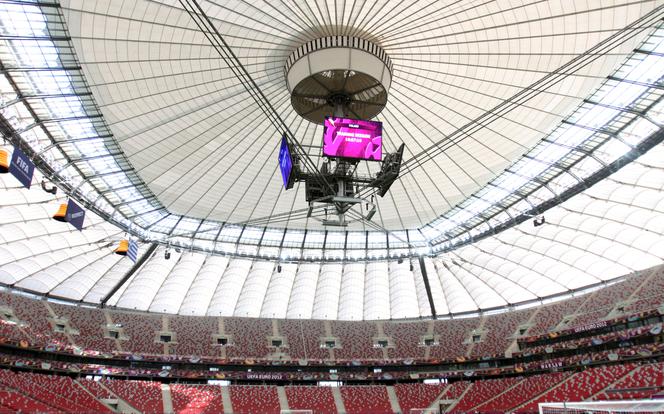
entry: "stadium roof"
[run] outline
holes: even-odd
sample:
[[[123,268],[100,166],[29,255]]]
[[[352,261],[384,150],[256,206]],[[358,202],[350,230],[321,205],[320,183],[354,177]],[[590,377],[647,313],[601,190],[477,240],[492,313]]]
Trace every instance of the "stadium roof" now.
[[[177,1],[108,2],[64,0],[59,3],[0,2],[0,10],[3,116],[12,127],[11,141],[32,156],[42,173],[90,211],[88,228],[82,234],[56,231],[45,209],[55,199],[39,190],[23,191],[3,177],[7,191],[2,203],[18,233],[5,231],[0,283],[94,303],[109,295],[131,266],[101,248],[127,231],[142,240],[142,253],[154,242],[195,251],[165,262],[158,253],[110,298],[109,304],[161,311],[182,311],[186,299],[215,293],[197,313],[217,314],[213,298],[225,301],[223,314],[262,314],[273,279],[293,297],[300,274],[325,291],[291,315],[375,318],[427,315],[421,306],[421,282],[407,264],[424,255],[432,274],[440,276],[438,313],[456,313],[512,304],[577,289],[661,262],[652,234],[661,230],[661,162],[641,162],[643,152],[661,152],[663,114],[664,6],[658,1],[596,3],[566,2],[397,2],[306,2],[266,3],[201,1],[202,7],[302,144],[320,147],[323,129],[300,118],[291,107],[283,70],[288,55],[301,44],[323,36],[354,35],[373,41],[389,55],[394,67],[387,106],[377,119],[382,121],[388,152],[405,142],[406,152],[402,177],[379,203],[373,226],[357,224],[347,230],[333,230],[291,212],[305,207],[303,188],[283,191],[276,158],[280,137]],[[344,288],[363,292],[362,305],[341,306]],[[255,301],[263,293],[263,307],[245,311],[239,300]],[[63,237],[82,251],[74,258],[61,249]],[[546,225],[534,229],[529,219],[546,211]],[[288,261],[282,272],[265,259]],[[214,263],[214,277],[204,271],[206,263]]]

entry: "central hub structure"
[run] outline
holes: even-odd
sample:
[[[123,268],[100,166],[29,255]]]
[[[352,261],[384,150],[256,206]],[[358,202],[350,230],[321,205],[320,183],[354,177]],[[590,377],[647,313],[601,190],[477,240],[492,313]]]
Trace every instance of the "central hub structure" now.
[[[289,57],[284,68],[287,86],[291,95],[292,106],[299,115],[312,122],[322,125],[326,116],[343,116],[368,120],[379,114],[386,105],[392,77],[392,62],[383,49],[373,43],[360,38],[347,36],[331,36],[313,40],[298,47]]]
[[[299,115],[312,122],[324,125],[322,141],[324,159],[318,167],[307,170],[301,167],[309,155],[300,148],[294,147],[284,134],[282,138],[279,161],[285,188],[290,189],[294,182],[305,182],[306,201],[309,205],[307,217],[319,220],[326,226],[346,226],[350,223],[360,221],[371,227],[381,227],[370,221],[377,211],[375,195],[383,197],[398,176],[404,149],[403,143],[394,153],[384,153],[382,142],[382,123],[370,120],[380,113],[386,105],[392,77],[392,63],[386,53],[378,46],[361,38],[346,36],[331,36],[313,40],[298,47],[288,58],[284,70],[292,106]],[[381,162],[381,169],[375,174],[360,176],[357,167],[360,161]],[[295,150],[301,150],[299,154],[293,155]]]

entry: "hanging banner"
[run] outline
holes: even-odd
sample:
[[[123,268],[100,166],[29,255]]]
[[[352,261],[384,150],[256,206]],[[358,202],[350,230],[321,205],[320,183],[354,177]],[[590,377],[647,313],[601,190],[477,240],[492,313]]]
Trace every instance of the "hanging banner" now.
[[[134,263],[137,261],[138,251],[138,246],[135,240],[130,240],[129,243],[128,252],[127,250],[127,255]]]
[[[66,221],[71,224],[80,231],[82,230],[85,216],[85,211],[73,201],[74,200],[69,199],[67,207],[66,216]]]
[[[12,159],[9,168],[9,172],[19,180],[23,186],[29,189],[31,185],[35,167],[34,163],[19,149],[15,147],[12,155]]]

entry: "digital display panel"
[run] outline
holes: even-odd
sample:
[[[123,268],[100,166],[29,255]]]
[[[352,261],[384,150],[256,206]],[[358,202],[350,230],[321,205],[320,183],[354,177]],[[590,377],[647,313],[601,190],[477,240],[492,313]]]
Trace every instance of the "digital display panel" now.
[[[338,117],[326,117],[324,124],[324,137],[323,152],[325,156],[330,157],[351,158],[356,159],[382,161],[382,123],[377,121],[357,120]]]
[[[293,167],[292,159],[289,146],[285,136],[282,136],[280,149],[279,154],[279,164],[281,172],[284,186],[287,189],[292,188],[291,175]]]

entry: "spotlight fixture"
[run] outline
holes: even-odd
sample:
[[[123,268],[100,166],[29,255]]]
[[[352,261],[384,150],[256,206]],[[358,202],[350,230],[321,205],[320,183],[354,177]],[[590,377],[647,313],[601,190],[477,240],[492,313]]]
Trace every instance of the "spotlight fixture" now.
[[[8,173],[9,171],[10,161],[10,157],[8,151],[4,149],[0,149],[0,173]]]

